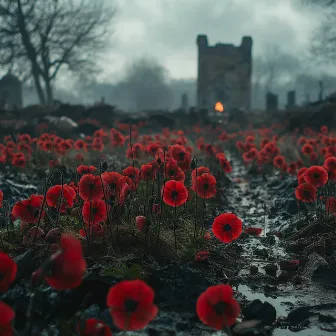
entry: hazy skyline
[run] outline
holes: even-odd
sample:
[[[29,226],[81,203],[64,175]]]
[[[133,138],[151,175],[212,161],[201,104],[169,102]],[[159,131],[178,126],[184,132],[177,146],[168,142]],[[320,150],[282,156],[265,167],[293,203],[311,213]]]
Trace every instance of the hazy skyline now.
[[[308,49],[312,31],[318,23],[318,14],[308,8],[299,7],[300,0],[283,0],[279,2],[275,0],[135,0],[117,0],[117,12],[114,25],[115,33],[111,37],[112,46],[109,53],[105,54],[104,61],[106,68],[102,78],[111,77],[110,81],[116,81],[120,78],[124,65],[136,58],[144,55],[153,57],[165,66],[172,78],[195,78],[197,74],[197,59],[196,38],[197,34],[206,34],[211,45],[218,43],[232,43],[239,46],[243,35],[250,35],[253,39],[253,56],[259,55],[268,44],[278,44],[280,48],[294,54],[303,53]]]

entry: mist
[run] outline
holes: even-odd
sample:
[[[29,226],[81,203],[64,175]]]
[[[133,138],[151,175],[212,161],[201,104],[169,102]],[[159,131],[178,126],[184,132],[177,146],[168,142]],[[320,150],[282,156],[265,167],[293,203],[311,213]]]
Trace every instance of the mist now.
[[[160,109],[175,110],[181,107],[181,98],[184,93],[188,95],[189,106],[196,106],[196,78],[189,78],[181,79],[171,78],[169,71],[154,58],[142,57],[130,63],[122,71],[120,81],[104,80],[99,81],[94,77],[79,77],[73,83],[66,85],[59,83],[55,86],[55,100],[65,103],[90,105],[100,101],[103,96],[106,104],[113,105],[122,110],[133,112],[141,110],[151,110]],[[253,61],[252,88],[252,108],[258,110],[265,110],[265,96],[268,91],[278,94],[280,110],[286,106],[287,91],[296,90],[296,103],[300,105],[308,101],[314,101],[318,99],[320,91],[319,81],[323,81],[324,97],[336,90],[336,75],[315,68],[309,72],[301,59],[290,54],[279,52],[275,45],[262,55],[255,56]],[[24,87],[24,105],[30,105],[39,103],[34,87],[26,83]]]

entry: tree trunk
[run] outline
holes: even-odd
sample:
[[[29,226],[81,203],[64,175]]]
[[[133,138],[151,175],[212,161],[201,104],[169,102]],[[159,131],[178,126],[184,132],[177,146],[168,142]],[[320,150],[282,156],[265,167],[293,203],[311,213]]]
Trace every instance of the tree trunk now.
[[[41,84],[39,75],[37,70],[36,69],[34,70],[33,68],[32,73],[32,74],[34,78],[35,87],[41,104],[44,105],[45,105],[46,102],[45,97]]]
[[[47,104],[51,105],[53,102],[53,91],[52,87],[51,82],[49,79],[45,79],[45,84],[47,99]]]

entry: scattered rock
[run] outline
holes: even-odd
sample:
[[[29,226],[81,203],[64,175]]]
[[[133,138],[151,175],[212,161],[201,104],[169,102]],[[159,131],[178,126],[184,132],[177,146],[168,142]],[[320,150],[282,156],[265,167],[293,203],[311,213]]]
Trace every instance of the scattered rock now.
[[[281,271],[281,273],[279,274],[277,278],[279,282],[286,282],[291,278],[290,274],[286,271]]]
[[[262,321],[265,325],[272,325],[272,324],[276,319],[276,310],[271,304],[266,301],[263,304],[262,301],[258,299],[254,300],[245,307],[242,311],[243,316],[248,320],[258,320]]]
[[[295,199],[291,199],[287,201],[286,206],[286,210],[289,214],[294,215],[298,214],[299,210],[299,208],[296,200]]]
[[[268,264],[265,266],[265,270],[266,274],[272,276],[272,277],[276,277],[276,273],[278,268],[277,265],[272,263],[273,264]]]
[[[293,324],[298,324],[304,320],[308,319],[308,318],[316,313],[310,312],[310,308],[309,306],[307,307],[300,307],[293,310],[289,312],[289,313],[286,320],[290,323]]]
[[[319,314],[318,320],[323,323],[331,323],[336,322],[336,318],[330,315],[327,315]]]
[[[328,264],[326,260],[321,256],[315,252],[310,255],[309,254],[308,260],[301,274],[301,277],[303,281],[307,282],[311,282],[314,275],[315,273],[315,279],[320,278],[322,273],[328,268]]]

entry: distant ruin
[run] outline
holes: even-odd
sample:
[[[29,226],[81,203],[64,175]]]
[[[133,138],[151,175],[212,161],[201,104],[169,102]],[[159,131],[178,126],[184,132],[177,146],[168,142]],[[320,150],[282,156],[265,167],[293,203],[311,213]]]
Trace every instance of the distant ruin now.
[[[21,81],[17,77],[10,73],[6,74],[0,81],[0,108],[10,110],[22,108],[23,103],[22,94],[22,85]]]
[[[248,36],[244,36],[240,46],[235,46],[232,44],[217,44],[214,46],[209,46],[207,36],[205,35],[198,35],[197,39],[198,51],[198,68],[197,91],[197,105],[199,109],[206,109],[212,112],[217,101],[221,102],[228,111],[232,108],[241,108],[247,110],[251,110],[251,84],[252,62],[252,38]]]

